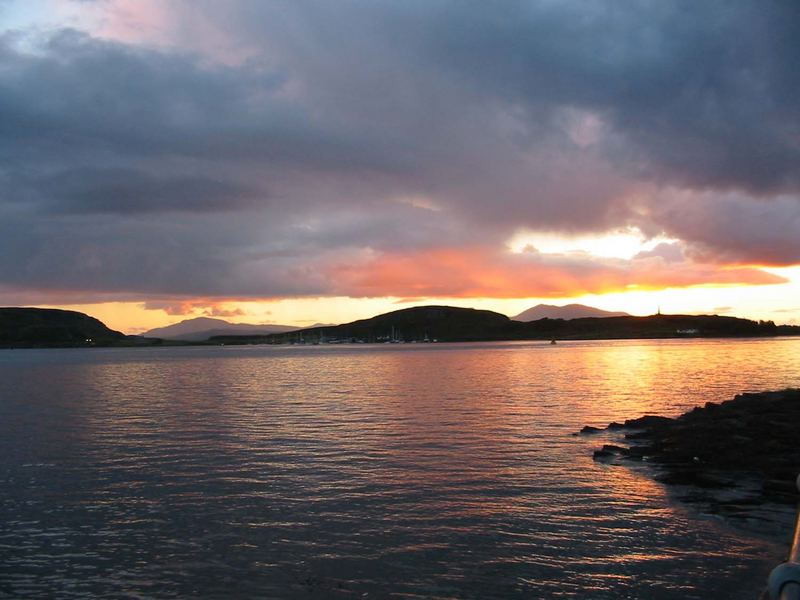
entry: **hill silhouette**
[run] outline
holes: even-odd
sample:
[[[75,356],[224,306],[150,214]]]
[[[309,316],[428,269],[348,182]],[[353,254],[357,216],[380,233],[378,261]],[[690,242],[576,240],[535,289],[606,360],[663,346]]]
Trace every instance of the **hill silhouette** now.
[[[540,304],[526,310],[511,319],[518,321],[528,322],[545,318],[555,319],[553,318],[569,319],[595,317],[606,317],[629,316],[629,313],[608,311],[585,305],[575,303],[562,306],[544,304]]]
[[[323,335],[329,338],[353,338],[368,341],[386,341],[392,339],[406,341],[430,339],[468,339],[472,340],[491,339],[503,332],[510,322],[507,316],[492,311],[467,308],[440,306],[424,306],[399,310],[346,324],[329,327],[316,327],[303,330],[305,336]]]
[[[0,308],[0,346],[9,347],[35,346],[33,347],[108,345],[121,342],[127,338],[123,333],[109,329],[99,320],[79,312],[55,309],[27,308]]]
[[[495,339],[510,334],[511,320],[506,316],[492,311],[467,308],[440,306],[422,306],[395,311],[341,325],[314,327],[283,334],[276,334],[269,336],[224,336],[212,338],[213,342],[250,343],[257,341],[276,342],[298,340],[308,341],[331,340],[357,340],[366,342],[395,341],[420,341],[437,339],[444,340],[468,340],[473,341]]]
[[[145,337],[159,338],[171,340],[196,341],[204,341],[213,336],[234,335],[265,335],[297,330],[299,327],[271,324],[257,324],[231,323],[222,319],[205,317],[197,317],[179,322],[168,326],[152,329],[144,333]]]

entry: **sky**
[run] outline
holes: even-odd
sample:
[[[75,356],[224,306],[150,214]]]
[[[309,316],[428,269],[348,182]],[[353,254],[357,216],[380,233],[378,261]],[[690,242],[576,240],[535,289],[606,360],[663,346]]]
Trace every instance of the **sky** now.
[[[130,334],[195,316],[215,316],[238,322],[296,324],[343,322],[401,308],[430,303],[483,308],[513,315],[535,304],[576,302],[634,313],[716,313],[795,324],[800,318],[800,2],[786,1],[539,0],[492,3],[474,0],[158,0],[0,0],[0,305],[61,307],[84,311]]]

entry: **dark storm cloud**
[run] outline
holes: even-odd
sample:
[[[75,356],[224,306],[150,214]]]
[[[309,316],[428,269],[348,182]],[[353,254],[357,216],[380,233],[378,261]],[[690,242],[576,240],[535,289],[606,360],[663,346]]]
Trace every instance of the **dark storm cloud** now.
[[[360,105],[391,106],[393,101],[376,95],[386,91],[408,99],[427,99],[428,91],[401,91],[415,83],[451,96],[422,106],[426,115],[445,116],[436,108],[458,106],[460,111],[478,101],[496,101],[492,108],[514,109],[521,117],[516,139],[520,146],[540,144],[551,134],[561,107],[574,107],[598,113],[614,130],[605,150],[625,168],[635,167],[637,175],[701,186],[740,187],[760,194],[799,186],[800,116],[795,99],[800,91],[800,42],[800,5],[796,2],[665,2],[634,0],[627,2],[505,2],[500,6],[478,1],[379,3],[347,2],[303,2],[280,6],[245,0],[236,12],[204,5],[229,26],[300,70],[299,78],[312,74],[324,80],[324,90],[314,90],[332,103],[347,96]],[[368,98],[360,100],[344,92],[351,84]],[[336,68],[345,57],[347,69]],[[257,38],[266,27],[271,35]]]
[[[571,105],[598,112],[631,147],[620,149],[616,158],[640,168],[640,175],[698,186],[735,187],[762,194],[800,186],[800,114],[796,100],[800,87],[797,65],[800,60],[800,3],[794,2],[643,2],[615,3],[581,2],[551,3],[510,3],[504,11],[487,4],[467,3],[468,9],[452,5],[434,32],[432,47],[444,64],[469,77],[478,89],[524,105],[533,122],[547,116],[554,107]],[[608,149],[614,158],[613,141]]]
[[[252,247],[265,246],[261,239],[262,227],[257,224],[247,224],[231,216],[207,215],[122,220],[113,215],[70,215],[60,219],[30,219],[27,215],[7,216],[0,220],[0,237],[5,247],[13,250],[13,255],[0,260],[0,279],[5,285],[24,288],[122,293],[257,296],[265,289],[275,290],[276,295],[302,295],[322,293],[325,289],[325,275],[314,268],[306,268],[303,277],[297,277],[297,258],[273,253],[266,258],[250,255]],[[272,242],[278,247],[286,246],[286,238]]]
[[[256,205],[259,196],[256,192],[238,184],[208,178],[203,175],[163,178],[154,177],[147,173],[131,169],[115,168],[104,169],[82,168],[59,173],[53,176],[30,182],[30,186],[37,192],[50,210],[61,210],[66,213],[112,213],[123,214],[173,212],[193,212],[197,213],[241,210]]]
[[[130,160],[176,156],[198,159],[249,159],[328,169],[371,168],[380,163],[379,142],[366,136],[360,139],[333,123],[316,123],[300,106],[282,99],[279,94],[284,77],[278,72],[255,68],[211,67],[186,54],[160,52],[97,40],[76,31],[66,30],[54,34],[34,53],[19,51],[12,46],[13,36],[6,36],[0,51],[4,58],[0,104],[0,131],[6,143],[0,149],[4,160],[13,165],[30,165],[30,161],[60,160],[67,156],[78,158],[98,158],[98,154],[115,155]]]
[[[521,226],[536,230],[597,231],[634,224],[651,234],[665,232],[685,242],[652,252],[677,263],[682,255],[713,261],[791,263],[800,261],[800,251],[792,235],[800,186],[800,71],[800,5],[794,2],[506,2],[498,6],[476,1],[360,2],[215,2],[199,0],[164,4],[171,18],[152,26],[164,39],[119,42],[68,29],[41,34],[8,32],[0,38],[0,283],[10,286],[129,293],[261,296],[324,294],[338,287],[334,273],[340,264],[416,250],[499,245]]]

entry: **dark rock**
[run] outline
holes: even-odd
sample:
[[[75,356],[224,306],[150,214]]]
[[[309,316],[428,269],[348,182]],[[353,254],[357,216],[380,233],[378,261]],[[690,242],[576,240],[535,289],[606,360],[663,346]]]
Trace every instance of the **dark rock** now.
[[[697,483],[698,479],[698,474],[697,470],[686,468],[679,468],[675,467],[666,471],[666,472],[655,477],[656,480],[662,483],[676,485],[692,485]]]
[[[624,453],[628,449],[618,445],[608,444],[604,444],[601,450],[613,453]]]
[[[598,433],[602,431],[602,429],[594,426],[586,425],[580,431],[581,434],[591,434]]]
[[[763,482],[762,489],[766,492],[775,492],[784,494],[795,495],[797,491],[794,480],[782,480],[768,479]]]
[[[630,458],[636,458],[640,459],[644,457],[648,452],[648,450],[652,451],[650,448],[636,445],[637,446],[632,446],[624,450],[624,454]]]
[[[627,460],[647,460],[660,466],[664,471],[656,478],[663,483],[689,485],[698,488],[731,488],[743,475],[755,483],[756,502],[796,503],[799,497],[793,481],[800,470],[800,437],[796,431],[800,420],[800,389],[790,389],[785,391],[741,394],[723,403],[707,403],[702,407],[697,407],[675,419],[653,415],[627,420],[623,424],[613,423],[608,426],[609,430],[634,429],[623,436],[630,444],[628,448],[607,444],[595,453],[595,458],[608,458],[619,455]]]
[[[639,431],[635,432],[626,433],[623,437],[627,440],[648,439],[652,436],[649,432],[645,431]]]
[[[729,487],[734,484],[731,480],[715,476],[705,472],[699,468],[684,467],[682,468],[674,468],[661,475],[657,476],[656,480],[668,484],[691,485],[702,488],[718,488]]]
[[[635,419],[629,419],[625,421],[624,426],[627,428],[648,428],[673,422],[673,419],[655,415],[646,415]]]

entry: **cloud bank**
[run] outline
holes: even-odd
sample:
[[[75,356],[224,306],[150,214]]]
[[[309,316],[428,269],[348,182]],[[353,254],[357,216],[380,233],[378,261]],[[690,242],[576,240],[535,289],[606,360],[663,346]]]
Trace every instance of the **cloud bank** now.
[[[499,6],[470,1],[344,2],[179,1],[168,3],[76,2],[70,27],[9,28],[0,35],[0,285],[2,297],[189,298],[273,298],[303,296],[506,297],[553,296],[678,286],[776,283],[782,279],[749,266],[800,264],[800,70],[800,6],[795,2],[582,2],[511,1]],[[590,256],[512,255],[504,244],[519,229],[572,234],[629,228],[681,240],[681,246],[617,262]]]

